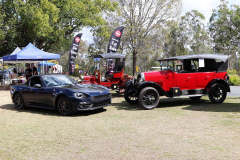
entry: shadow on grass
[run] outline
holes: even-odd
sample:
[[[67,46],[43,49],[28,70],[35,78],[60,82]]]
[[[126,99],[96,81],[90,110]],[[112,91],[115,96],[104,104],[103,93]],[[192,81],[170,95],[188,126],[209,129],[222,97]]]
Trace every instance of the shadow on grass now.
[[[193,100],[185,98],[181,99],[174,99],[171,98],[167,99],[160,99],[159,106],[158,104],[157,108],[164,108],[175,107],[188,106],[181,109],[186,110],[197,111],[216,112],[240,112],[240,104],[238,103],[229,103],[225,101],[225,102],[217,104],[212,103],[210,100],[201,99],[199,100]],[[129,104],[125,101],[123,101],[119,103],[112,103],[112,106],[118,109],[119,110],[133,110],[131,111],[138,110],[144,110],[138,104],[132,105]],[[237,98],[229,98],[233,100]]]
[[[4,104],[6,105],[1,105],[0,108],[3,109],[9,110],[11,111],[26,112],[35,114],[39,114],[53,116],[61,116],[59,117],[63,116],[61,115],[55,110],[46,109],[36,108],[28,107],[24,110],[16,110],[14,106],[14,104]],[[68,117],[84,116],[88,116],[101,113],[106,111],[106,109],[95,109],[97,110],[87,111],[82,111],[75,113]]]

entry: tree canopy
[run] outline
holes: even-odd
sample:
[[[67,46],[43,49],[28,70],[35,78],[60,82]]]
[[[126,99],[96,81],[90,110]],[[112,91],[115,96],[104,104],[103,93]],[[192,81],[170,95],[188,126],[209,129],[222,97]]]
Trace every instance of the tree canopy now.
[[[1,14],[0,19],[1,28],[0,33],[0,51],[2,55],[6,53],[11,52],[17,46],[21,47],[25,47],[30,42],[40,49],[44,49],[46,51],[56,48],[61,48],[64,43],[68,42],[75,32],[82,29],[84,27],[92,27],[93,30],[106,23],[102,15],[104,13],[111,12],[115,10],[117,3],[113,3],[109,0],[40,0],[1,0],[0,10]]]

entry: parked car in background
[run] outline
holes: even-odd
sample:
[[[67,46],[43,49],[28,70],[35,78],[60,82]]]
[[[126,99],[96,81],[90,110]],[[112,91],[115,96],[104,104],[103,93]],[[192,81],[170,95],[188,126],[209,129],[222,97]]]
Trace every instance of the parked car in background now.
[[[130,104],[134,104],[138,103],[145,109],[152,109],[156,107],[159,103],[159,96],[176,97],[189,97],[193,100],[197,100],[207,94],[211,102],[216,103],[222,103],[225,99],[227,95],[227,92],[230,92],[230,88],[227,82],[228,78],[227,72],[228,64],[228,55],[201,54],[196,55],[187,55],[168,58],[158,60],[161,65],[161,71],[145,72],[141,73],[135,81],[130,81],[127,83],[127,87],[124,93],[125,100]]]
[[[75,112],[86,110],[93,110],[105,107],[111,105],[111,95],[108,88],[99,85],[93,84],[79,84],[69,77],[65,75],[57,74],[47,74],[45,75],[37,75],[30,78],[26,83],[17,85],[11,86],[10,90],[12,99],[16,109],[21,110],[26,108],[24,107],[33,107],[50,109],[54,109],[58,111],[62,115],[70,115]]]

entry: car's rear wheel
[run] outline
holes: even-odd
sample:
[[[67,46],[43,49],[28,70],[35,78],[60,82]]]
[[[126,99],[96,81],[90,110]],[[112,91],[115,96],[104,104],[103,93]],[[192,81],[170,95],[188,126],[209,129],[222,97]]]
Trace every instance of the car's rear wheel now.
[[[22,94],[17,93],[14,97],[14,105],[17,110],[24,110],[25,108],[24,100],[23,99],[21,95]]]
[[[188,97],[193,100],[198,100],[203,96],[198,96],[194,97]]]
[[[142,89],[140,93],[138,98],[139,104],[140,104],[142,108],[150,110],[148,109],[154,109],[159,103],[159,96],[158,92],[155,88],[149,87],[145,87],[147,88]]]
[[[125,89],[124,96],[125,100],[130,104],[137,104],[138,102],[138,98],[131,95],[135,94],[134,93],[134,91],[132,91],[132,86],[131,85],[129,86]]]
[[[72,107],[70,102],[67,97],[63,96],[59,98],[57,102],[57,109],[60,114],[64,116],[67,116],[72,114]]]
[[[226,99],[227,93],[225,86],[219,83],[214,84],[212,87],[211,87],[209,91],[209,95],[208,95],[211,102],[214,103],[221,103]]]

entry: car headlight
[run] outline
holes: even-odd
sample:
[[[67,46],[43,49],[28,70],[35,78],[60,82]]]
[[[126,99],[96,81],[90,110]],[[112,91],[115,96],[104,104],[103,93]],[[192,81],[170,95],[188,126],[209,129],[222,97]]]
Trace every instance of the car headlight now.
[[[76,98],[81,99],[86,99],[88,96],[86,94],[82,93],[76,93],[74,94]]]
[[[82,75],[81,74],[80,79],[84,80],[84,76]]]
[[[145,77],[144,73],[141,73],[141,82],[144,82],[145,81]]]

